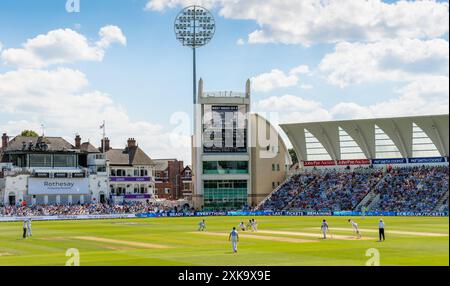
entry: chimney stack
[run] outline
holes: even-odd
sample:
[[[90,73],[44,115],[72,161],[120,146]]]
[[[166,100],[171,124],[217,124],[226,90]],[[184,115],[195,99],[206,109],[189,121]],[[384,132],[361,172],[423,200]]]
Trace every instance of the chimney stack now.
[[[130,148],[136,147],[136,140],[133,138],[129,138],[127,142],[127,147]]]
[[[81,147],[81,139],[80,135],[77,134],[75,138],[75,147],[76,149],[80,149]]]
[[[251,82],[249,78],[246,83],[246,98],[250,98],[251,90]]]
[[[106,137],[105,139],[104,137],[104,141],[102,138],[101,143],[101,151],[103,151],[103,149],[106,153],[109,149],[110,151],[110,141],[108,137]]]
[[[9,136],[8,138],[7,133],[3,133],[2,140],[2,148],[4,149],[8,146]]]

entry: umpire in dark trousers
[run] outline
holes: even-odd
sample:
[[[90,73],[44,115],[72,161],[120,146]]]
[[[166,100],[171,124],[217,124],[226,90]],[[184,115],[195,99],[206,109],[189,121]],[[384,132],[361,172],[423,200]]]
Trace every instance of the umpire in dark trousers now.
[[[23,239],[26,239],[27,235],[27,222],[26,218],[23,222]]]
[[[380,219],[379,224],[379,239],[380,243],[381,241],[385,241],[385,225],[383,219]]]

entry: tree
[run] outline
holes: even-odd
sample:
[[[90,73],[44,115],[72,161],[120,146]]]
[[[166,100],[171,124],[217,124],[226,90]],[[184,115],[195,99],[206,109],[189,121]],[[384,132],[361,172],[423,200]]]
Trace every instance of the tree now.
[[[23,132],[22,130],[21,136],[28,137],[39,137],[38,133],[34,132],[36,131],[30,130],[24,130]]]
[[[292,160],[292,164],[294,165],[298,163],[298,159],[296,154],[294,150],[295,149],[289,149],[288,152],[289,150],[289,155],[290,155]]]

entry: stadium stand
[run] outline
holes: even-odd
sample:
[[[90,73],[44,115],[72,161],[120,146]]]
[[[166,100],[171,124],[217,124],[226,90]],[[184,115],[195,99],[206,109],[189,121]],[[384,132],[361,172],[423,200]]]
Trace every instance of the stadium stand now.
[[[386,174],[385,178],[383,183],[378,185],[374,192],[380,194],[380,199],[372,206],[370,210],[375,211],[397,211],[430,212],[434,210],[438,204],[440,199],[448,193],[449,175],[449,171],[448,167],[424,167],[402,168],[396,168]]]
[[[126,204],[122,205],[116,204],[88,204],[80,205],[82,204],[70,205],[46,205],[24,206],[8,206],[0,207],[0,216],[15,216],[19,217],[40,216],[63,216],[86,215],[95,215],[118,214],[133,214],[155,212],[170,212],[175,210],[170,207],[158,204],[150,203],[133,203],[131,204]]]
[[[316,211],[328,211],[351,210],[368,194],[373,186],[377,184],[382,177],[382,172],[379,170],[373,170],[367,169],[359,171],[339,171],[335,170],[323,171],[319,171],[295,175],[289,180],[285,184],[279,191],[273,194],[260,208],[266,210],[293,210]],[[279,202],[280,198],[283,202]]]
[[[352,171],[324,170],[295,175],[268,198],[258,209],[264,210],[315,211],[351,211],[356,209],[368,195],[377,199],[370,200],[370,211],[431,212],[437,208],[441,211],[448,211],[448,189],[449,171],[448,166],[437,166],[431,167],[423,166],[421,167],[395,168],[389,172],[385,172],[380,169],[356,169]]]
[[[323,212],[360,210],[363,202],[367,202],[367,211],[400,212],[448,212],[449,180],[449,166],[418,166],[387,169],[359,168],[352,170],[340,170],[328,169],[316,170],[294,175],[274,191],[262,204],[258,206],[256,210],[289,211],[304,211]],[[159,212],[171,212],[176,210],[167,206],[151,203],[135,203],[122,205],[115,204],[111,205],[105,204],[65,205],[8,206],[0,207],[0,216],[38,216],[119,214]]]

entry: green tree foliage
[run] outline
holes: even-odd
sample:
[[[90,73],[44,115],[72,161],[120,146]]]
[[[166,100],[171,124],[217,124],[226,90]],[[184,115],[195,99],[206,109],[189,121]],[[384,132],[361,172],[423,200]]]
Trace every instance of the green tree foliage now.
[[[36,131],[30,130],[24,130],[23,132],[22,130],[21,136],[30,137],[39,137],[38,133],[34,132]]]
[[[292,160],[293,165],[296,165],[294,164],[298,163],[298,159],[296,154],[294,150],[295,149],[290,149],[288,150]]]

